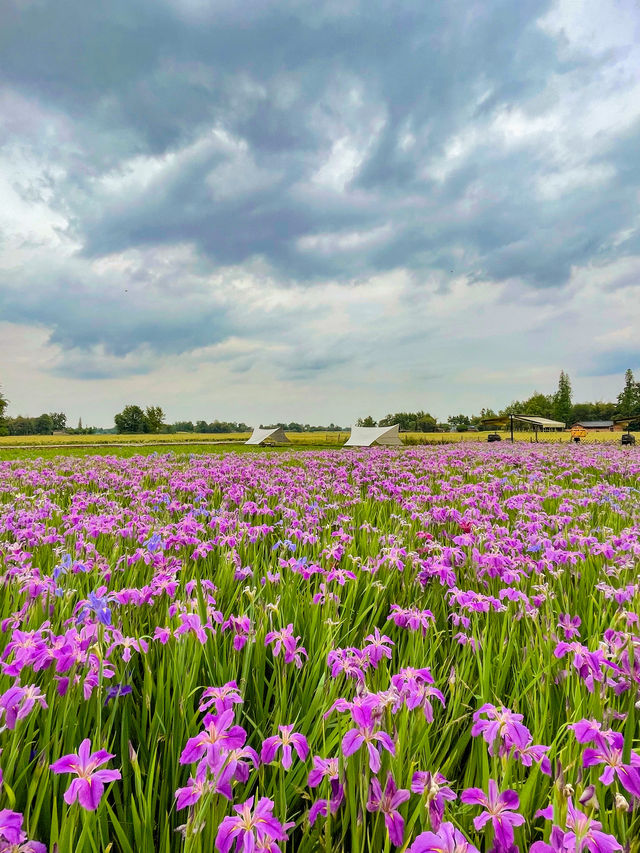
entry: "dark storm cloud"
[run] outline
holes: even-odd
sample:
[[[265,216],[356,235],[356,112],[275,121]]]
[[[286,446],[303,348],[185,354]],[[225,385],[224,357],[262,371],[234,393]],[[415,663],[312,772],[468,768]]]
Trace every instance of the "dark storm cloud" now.
[[[445,3],[345,0],[237,3],[230,0],[112,0],[108,5],[77,0],[7,0],[0,10],[0,81],[13,98],[0,125],[0,143],[39,164],[40,179],[20,188],[22,199],[40,199],[68,223],[59,233],[79,247],[68,268],[6,269],[0,282],[0,305],[3,319],[49,327],[52,342],[73,353],[99,346],[120,360],[141,348],[177,354],[225,340],[242,328],[275,322],[255,316],[248,296],[242,322],[215,293],[203,298],[199,288],[221,268],[260,264],[282,284],[316,286],[331,278],[345,283],[403,267],[416,278],[462,276],[472,280],[519,280],[541,289],[563,286],[574,268],[640,250],[640,239],[634,223],[640,179],[640,126],[630,125],[611,138],[594,131],[584,144],[574,137],[562,108],[585,85],[584,116],[604,85],[604,71],[620,58],[613,51],[590,54],[567,51],[565,38],[538,25],[552,5],[546,0],[455,0]],[[143,269],[102,280],[91,270],[100,259],[133,250],[167,252],[177,244],[194,247],[197,287],[184,269],[184,290],[126,294],[127,276],[145,278]],[[291,373],[308,376],[341,363],[322,354],[291,361]],[[25,104],[43,116],[32,128],[25,120]],[[69,360],[69,371],[82,370],[81,361]],[[542,132],[518,128],[542,122]]]
[[[0,316],[19,324],[42,326],[51,329],[50,343],[72,350],[91,350],[97,347],[103,348],[106,354],[121,358],[143,346],[168,355],[178,354],[220,342],[233,334],[234,325],[226,308],[214,299],[190,296],[181,298],[164,296],[156,290],[134,289],[129,293],[119,276],[112,276],[86,281],[52,272],[47,281],[24,279],[20,288],[3,286],[0,276]],[[42,279],[47,277],[43,270]]]

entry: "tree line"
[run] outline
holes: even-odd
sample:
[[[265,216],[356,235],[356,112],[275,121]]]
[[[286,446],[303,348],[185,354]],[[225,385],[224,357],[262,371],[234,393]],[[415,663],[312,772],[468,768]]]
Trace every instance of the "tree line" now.
[[[527,399],[513,401],[497,413],[489,408],[482,408],[479,414],[467,415],[462,413],[449,416],[446,422],[440,422],[427,411],[390,413],[376,421],[371,415],[357,419],[358,426],[388,426],[398,423],[402,432],[465,431],[471,429],[482,429],[482,421],[487,418],[511,414],[525,414],[557,420],[569,425],[578,422],[640,416],[640,383],[629,368],[625,373],[623,387],[614,402],[573,402],[570,376],[563,370],[560,374],[556,391],[550,395],[536,391]],[[81,418],[76,428],[68,428],[66,415],[62,412],[43,413],[37,417],[7,417],[8,401],[0,389],[0,435],[50,435],[56,432],[90,434],[98,432],[137,433],[247,433],[251,428],[243,422],[191,420],[166,424],[164,410],[159,406],[128,405],[114,416],[114,429],[107,430],[83,426]],[[341,427],[333,423],[326,426],[317,426],[295,422],[266,425],[270,428],[281,427],[290,432],[339,431]]]
[[[241,422],[229,422],[216,420],[209,422],[199,419],[195,423],[191,420],[179,421],[169,424],[165,423],[165,415],[163,409],[159,406],[149,406],[144,409],[137,405],[128,405],[114,417],[115,426],[117,433],[157,433],[170,434],[182,432],[211,434],[218,433],[241,433],[250,431],[250,427]]]
[[[472,429],[482,429],[483,419],[512,414],[525,414],[560,421],[569,426],[580,421],[605,421],[617,418],[640,416],[640,382],[635,379],[632,369],[625,371],[624,385],[615,402],[573,402],[571,382],[568,373],[561,371],[555,393],[547,394],[536,391],[527,399],[514,401],[496,413],[492,408],[482,408],[479,414],[469,415],[464,414],[450,415],[446,422],[438,422],[431,414],[420,411],[415,413],[400,412],[389,414],[377,421],[371,415],[358,419],[357,426],[388,426],[398,423],[401,431],[416,432],[449,431],[453,429],[462,432]]]

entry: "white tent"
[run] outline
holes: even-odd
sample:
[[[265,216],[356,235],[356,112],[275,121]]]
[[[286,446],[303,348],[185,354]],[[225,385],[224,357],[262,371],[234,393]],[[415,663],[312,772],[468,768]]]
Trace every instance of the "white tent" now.
[[[290,443],[282,427],[277,427],[272,429],[254,428],[253,435],[244,443],[247,445],[259,445],[267,443],[272,444],[286,444]]]
[[[402,443],[399,436],[399,424],[387,427],[363,427],[355,426],[351,427],[351,434],[344,446],[351,446],[368,447],[374,444],[393,446],[401,446]]]

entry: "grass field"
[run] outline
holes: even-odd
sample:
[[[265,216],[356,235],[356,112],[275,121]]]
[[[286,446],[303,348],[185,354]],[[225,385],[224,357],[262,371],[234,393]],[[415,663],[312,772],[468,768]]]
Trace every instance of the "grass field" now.
[[[175,434],[140,435],[118,434],[97,435],[9,436],[0,437],[0,450],[12,447],[80,447],[95,446],[114,447],[122,445],[152,446],[195,445],[242,444],[249,438],[250,433],[213,434],[179,433]],[[401,433],[401,438],[408,443],[442,444],[474,442],[487,442],[487,432],[447,433],[410,433]],[[311,447],[341,446],[348,438],[349,432],[345,430],[338,432],[312,432],[304,433],[291,432],[286,435],[293,445]],[[600,443],[620,443],[621,432],[595,431],[582,440],[583,444]],[[539,433],[538,442],[569,443],[571,439],[570,432]],[[535,442],[535,434],[530,431],[514,433],[516,441]],[[507,441],[510,437],[508,432],[501,432],[502,439]]]

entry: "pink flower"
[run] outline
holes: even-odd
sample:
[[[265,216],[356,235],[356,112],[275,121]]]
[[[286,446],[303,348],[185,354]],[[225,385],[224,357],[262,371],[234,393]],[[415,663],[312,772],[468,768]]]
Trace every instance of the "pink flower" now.
[[[375,777],[371,780],[369,798],[366,807],[369,812],[383,812],[390,841],[396,846],[402,846],[404,836],[404,820],[397,808],[410,797],[409,791],[404,789],[397,789],[391,773],[388,773],[384,793],[382,790],[379,780]]]
[[[289,770],[292,764],[292,747],[294,748],[300,760],[304,761],[308,755],[309,749],[306,738],[300,733],[292,733],[293,725],[279,726],[280,735],[271,736],[263,741],[261,752],[261,760],[265,765],[273,761],[278,749],[282,746],[282,766],[285,770]]]
[[[572,664],[575,669],[583,680],[589,692],[594,692],[594,682],[602,682],[604,678],[602,667],[604,663],[604,652],[600,649],[592,652],[585,646],[576,641],[570,643],[564,642],[559,642],[554,649],[554,656],[559,659],[569,653],[573,654]]]
[[[78,778],[74,779],[64,795],[64,799],[70,805],[77,800],[82,807],[93,812],[98,806],[104,792],[104,784],[121,779],[121,773],[117,770],[96,770],[100,766],[115,756],[103,749],[91,754],[91,741],[87,738],[82,741],[78,753],[65,755],[49,766],[54,773],[76,773]]]

